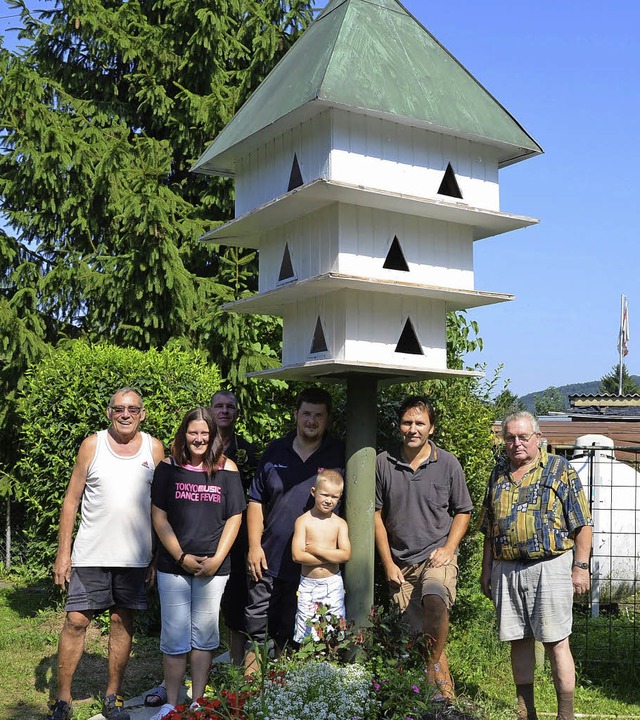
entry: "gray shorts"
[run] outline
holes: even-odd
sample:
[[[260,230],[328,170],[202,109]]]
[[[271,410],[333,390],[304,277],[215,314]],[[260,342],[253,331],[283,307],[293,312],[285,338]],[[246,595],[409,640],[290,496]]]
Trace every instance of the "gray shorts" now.
[[[71,574],[65,611],[83,612],[87,611],[104,610],[115,605],[130,609],[147,609],[147,603],[145,583],[147,568],[143,567],[125,568],[83,567],[73,567]]]
[[[571,634],[572,624],[573,590],[571,577],[573,553],[569,551],[551,558],[528,562],[498,560],[493,563],[491,580],[493,601],[496,606],[500,641],[510,641],[531,638],[541,642],[557,642],[566,638]]]

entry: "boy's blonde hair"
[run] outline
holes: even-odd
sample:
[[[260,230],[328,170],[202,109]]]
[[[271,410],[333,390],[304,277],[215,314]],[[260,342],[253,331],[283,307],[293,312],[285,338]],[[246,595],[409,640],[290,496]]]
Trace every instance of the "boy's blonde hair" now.
[[[322,482],[334,485],[339,485],[342,489],[344,486],[344,480],[341,474],[334,470],[327,469],[323,469],[318,473],[316,482],[314,486],[315,488]]]

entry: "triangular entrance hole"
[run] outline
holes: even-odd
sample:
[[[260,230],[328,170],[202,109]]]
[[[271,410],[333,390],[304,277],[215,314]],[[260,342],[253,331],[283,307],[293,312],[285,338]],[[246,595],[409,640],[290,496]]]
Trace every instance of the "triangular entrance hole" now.
[[[301,171],[297,157],[297,156],[294,152],[294,157],[291,170],[288,187],[288,192],[304,184]]]
[[[415,332],[413,325],[409,317],[405,324],[397,345],[395,349],[395,352],[420,355],[424,354]]]
[[[312,354],[327,352],[328,348],[320,318],[319,316],[317,320],[312,342],[310,352]]]
[[[462,195],[454,172],[450,162],[447,166],[442,182],[438,190],[438,194],[445,195],[456,198],[462,199]]]
[[[286,243],[281,263],[278,279],[278,281],[282,281],[295,278],[295,275],[289,250],[288,243]]]
[[[409,268],[404,256],[400,243],[396,235],[394,237],[382,268],[400,271],[409,272]]]

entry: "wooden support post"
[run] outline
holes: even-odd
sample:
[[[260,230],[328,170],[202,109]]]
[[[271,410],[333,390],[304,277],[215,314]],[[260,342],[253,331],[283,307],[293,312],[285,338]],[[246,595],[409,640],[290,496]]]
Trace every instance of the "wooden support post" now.
[[[347,617],[359,626],[366,624],[373,601],[374,567],[375,458],[376,454],[377,382],[374,376],[355,374],[347,376],[347,393],[346,451],[347,455],[345,501],[352,551],[351,559],[345,568],[345,582]]]

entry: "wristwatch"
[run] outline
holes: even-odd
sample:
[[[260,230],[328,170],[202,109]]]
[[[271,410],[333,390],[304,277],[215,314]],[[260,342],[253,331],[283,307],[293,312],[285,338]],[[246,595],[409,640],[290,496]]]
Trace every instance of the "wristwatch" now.
[[[584,570],[588,570],[589,568],[589,563],[587,562],[583,562],[575,561],[574,559],[573,566],[574,567],[579,568]]]

